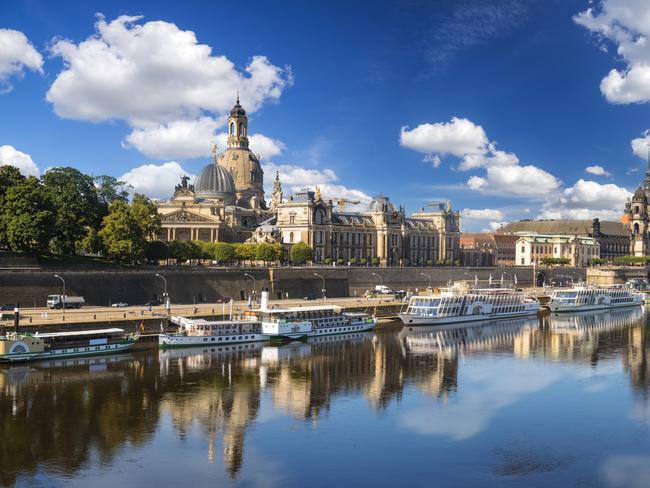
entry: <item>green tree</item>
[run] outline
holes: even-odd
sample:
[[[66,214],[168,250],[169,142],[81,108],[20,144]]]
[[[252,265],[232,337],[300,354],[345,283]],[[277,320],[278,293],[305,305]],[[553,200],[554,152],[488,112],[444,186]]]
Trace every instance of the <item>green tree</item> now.
[[[148,261],[158,262],[166,260],[170,258],[170,252],[169,248],[165,242],[158,240],[147,242],[145,249],[145,256]]]
[[[24,182],[25,178],[16,167],[9,165],[0,166],[0,209],[4,209],[4,199],[8,189],[16,186]],[[3,226],[1,218],[0,221],[0,247],[9,246],[6,235],[6,231]]]
[[[3,230],[7,242],[12,249],[28,252],[40,252],[46,250],[55,230],[55,213],[53,204],[49,197],[48,193],[36,177],[28,177],[21,182],[7,189],[3,199],[0,217],[0,226]]]
[[[277,247],[272,244],[268,243],[262,243],[257,246],[256,251],[255,259],[266,263],[279,260],[281,256],[278,256],[278,251]]]
[[[108,208],[113,201],[117,200],[128,201],[128,191],[130,185],[112,176],[105,175],[102,175],[94,177],[94,182],[100,203],[105,207],[105,211],[108,212]]]
[[[252,261],[256,259],[256,251],[257,245],[250,243],[244,243],[240,244],[235,244],[235,257],[239,262]]]
[[[55,240],[52,244],[56,250],[65,253],[76,254],[76,245],[85,235],[88,228],[98,228],[105,213],[100,204],[93,178],[71,167],[56,167],[47,171],[42,178],[43,184],[54,205],[56,214],[56,231]]]
[[[314,256],[313,249],[307,244],[303,242],[298,242],[291,247],[290,256],[293,263],[298,264],[303,264],[306,262],[312,261]]]
[[[141,229],[131,213],[130,205],[124,201],[118,200],[112,203],[109,208],[109,214],[103,219],[103,223],[99,235],[105,248],[109,258],[116,261],[134,263],[140,260],[144,257],[144,251],[146,244],[145,236],[142,234]]]
[[[88,228],[84,237],[77,243],[77,248],[88,254],[97,254],[104,253],[105,249],[102,241],[99,235],[99,230],[94,228]]]
[[[227,263],[231,263],[235,258],[235,247],[233,244],[222,242],[218,242],[213,244],[212,249],[212,257],[217,261],[222,264]]]
[[[170,258],[175,260],[177,265],[187,261],[191,258],[191,250],[189,245],[187,241],[180,241],[176,240],[168,243],[168,247],[170,252]]]
[[[157,205],[147,197],[141,194],[134,194],[130,207],[130,212],[140,228],[143,236],[150,239],[155,237],[160,230],[161,224],[161,217],[157,210]]]

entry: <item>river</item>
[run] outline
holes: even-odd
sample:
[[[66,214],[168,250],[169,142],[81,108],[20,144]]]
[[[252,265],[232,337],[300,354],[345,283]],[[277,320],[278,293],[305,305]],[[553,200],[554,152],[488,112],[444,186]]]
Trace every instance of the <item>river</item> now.
[[[395,323],[383,326],[376,332],[320,339],[316,342],[281,345],[251,344],[219,349],[199,348],[165,351],[148,348],[124,355],[56,362],[41,362],[0,368],[0,483],[4,486],[35,487],[165,487],[188,486],[282,487],[381,486],[492,487],[525,486],[643,487],[650,485],[650,332],[647,315],[639,308],[611,312],[503,321],[475,326],[429,330],[408,330]]]

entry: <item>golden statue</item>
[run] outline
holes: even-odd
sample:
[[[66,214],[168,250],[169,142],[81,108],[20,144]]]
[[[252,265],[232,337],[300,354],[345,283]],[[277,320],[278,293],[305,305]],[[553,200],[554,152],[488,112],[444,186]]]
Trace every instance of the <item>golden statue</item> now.
[[[213,159],[216,164],[217,161],[217,149],[218,147],[216,143],[213,143],[212,146],[212,153]]]
[[[320,191],[320,186],[316,186],[316,200],[318,201],[322,200],[321,189]]]

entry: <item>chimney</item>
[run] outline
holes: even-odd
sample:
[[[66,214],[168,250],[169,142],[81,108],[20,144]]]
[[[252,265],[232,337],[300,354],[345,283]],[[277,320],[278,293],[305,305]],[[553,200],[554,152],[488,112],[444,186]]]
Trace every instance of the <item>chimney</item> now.
[[[263,311],[269,310],[268,309],[269,295],[269,291],[262,291],[261,294],[260,309]]]
[[[18,334],[19,330],[19,313],[20,315],[19,307],[19,303],[16,303],[14,309],[14,329],[16,334]]]

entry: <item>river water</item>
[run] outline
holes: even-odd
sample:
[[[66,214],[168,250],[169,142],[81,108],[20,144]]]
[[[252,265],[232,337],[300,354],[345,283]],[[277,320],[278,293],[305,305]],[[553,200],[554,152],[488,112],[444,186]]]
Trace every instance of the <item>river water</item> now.
[[[430,330],[407,330],[394,323],[375,332],[279,346],[243,345],[226,350],[189,349],[160,352],[153,348],[124,355],[55,363],[46,362],[0,368],[0,483],[7,486],[160,487],[192,486],[291,487],[371,486],[502,487],[515,486],[650,487],[650,331],[646,314],[640,308],[612,312],[502,321],[478,326]]]

